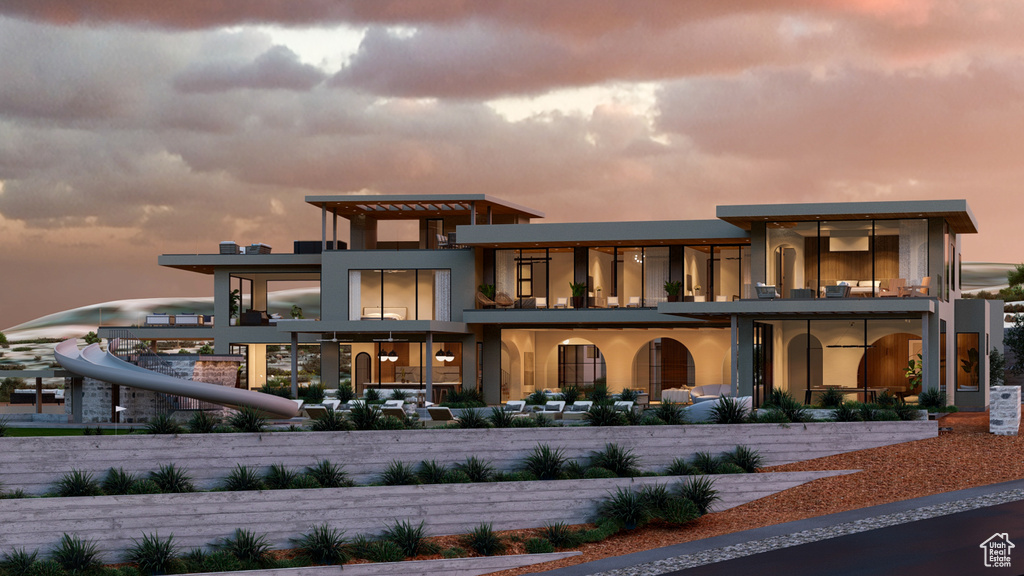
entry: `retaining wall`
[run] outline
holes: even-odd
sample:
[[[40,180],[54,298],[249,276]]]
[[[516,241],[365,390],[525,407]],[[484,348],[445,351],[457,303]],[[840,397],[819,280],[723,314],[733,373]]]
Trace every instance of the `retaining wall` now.
[[[414,464],[426,459],[446,464],[461,462],[472,456],[490,461],[497,470],[514,471],[538,443],[563,449],[568,458],[580,459],[612,442],[634,451],[640,458],[640,469],[661,471],[676,457],[688,458],[700,450],[719,454],[743,444],[760,452],[766,465],[776,465],[852,451],[934,437],[938,434],[937,421],[898,422],[710,425],[451,430],[419,430],[352,432],[289,432],[151,436],[144,435],[18,438],[0,438],[0,483],[8,490],[20,488],[31,494],[45,494],[62,475],[74,468],[102,477],[110,467],[121,467],[132,473],[147,473],[169,463],[187,469],[199,489],[213,489],[239,464],[265,469],[276,462],[296,469],[314,464],[320,458],[342,465],[358,484],[373,483],[392,459]]]
[[[21,547],[49,551],[66,531],[94,541],[108,563],[119,560],[123,552],[145,533],[157,532],[164,537],[171,535],[182,548],[203,547],[232,534],[237,527],[265,534],[275,547],[290,548],[292,539],[323,522],[345,531],[348,537],[377,534],[394,521],[424,522],[428,535],[463,534],[484,522],[491,522],[495,530],[534,528],[553,522],[584,523],[592,519],[600,502],[618,487],[638,488],[650,484],[674,485],[686,477],[640,477],[634,478],[432,485],[239,492],[222,492],[4,500],[0,513],[0,554]],[[847,470],[727,475],[714,476],[714,486],[722,497],[713,510],[727,509],[818,478],[851,473]]]

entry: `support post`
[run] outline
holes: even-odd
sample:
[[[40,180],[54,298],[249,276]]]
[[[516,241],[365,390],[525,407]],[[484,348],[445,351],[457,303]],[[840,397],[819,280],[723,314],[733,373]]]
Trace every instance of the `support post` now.
[[[738,397],[738,382],[739,378],[738,373],[739,349],[738,342],[738,318],[736,314],[730,315],[730,345],[731,349],[730,376],[730,382],[732,394],[734,398]]]
[[[424,366],[423,375],[425,386],[426,399],[433,402],[432,372],[433,348],[433,337],[431,332],[427,332],[425,345],[426,349],[426,356],[424,360]]]
[[[42,413],[42,377],[36,377],[35,400],[35,411],[38,415]]]
[[[921,322],[922,351],[921,366],[921,392],[932,387],[930,385],[931,379],[930,356],[929,352],[930,344],[930,330],[929,315],[923,312]],[[936,390],[939,387],[935,386]]]
[[[294,400],[298,398],[298,332],[291,332],[291,395]]]
[[[322,246],[321,250],[326,252],[327,244],[327,213],[326,204],[322,204]]]

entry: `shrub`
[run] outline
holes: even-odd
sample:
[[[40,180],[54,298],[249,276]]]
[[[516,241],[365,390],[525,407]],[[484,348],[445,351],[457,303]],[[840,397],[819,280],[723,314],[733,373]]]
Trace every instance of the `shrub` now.
[[[607,388],[606,378],[596,378],[594,382],[593,386],[588,395],[589,399],[596,404],[603,403],[610,400]]]
[[[458,546],[454,546],[441,551],[442,557],[448,559],[466,557],[469,553],[464,549]]]
[[[479,554],[486,556],[490,556],[498,554],[504,551],[505,545],[501,537],[494,532],[490,523],[482,523],[472,530],[469,534],[465,536],[463,541],[465,545]]]
[[[875,410],[876,406],[869,404],[858,404],[856,408],[859,418],[863,421],[868,422],[872,421],[876,419],[875,414]]]
[[[459,483],[472,483],[473,481],[466,473],[460,470],[454,469],[449,471],[445,474],[444,483],[448,483],[452,484]]]
[[[112,495],[120,495],[129,494],[132,486],[138,480],[136,476],[127,472],[122,468],[116,468],[111,467],[107,472],[101,484],[102,490],[105,494]]]
[[[239,432],[259,433],[265,431],[267,424],[267,418],[263,413],[256,409],[248,406],[244,406],[228,418],[227,423],[231,428]]]
[[[716,474],[742,474],[748,472],[737,464],[730,462],[722,462],[717,469]]]
[[[447,481],[448,470],[446,466],[438,463],[434,460],[427,461],[425,460],[420,462],[416,475],[419,479],[419,483],[426,484],[441,484]],[[407,554],[411,556],[416,554]]]
[[[557,448],[553,449],[547,445],[542,444],[535,447],[527,457],[524,463],[525,469],[533,474],[540,480],[553,480],[559,478],[566,460],[563,450]]]
[[[618,445],[613,443],[607,443],[604,450],[592,452],[590,456],[590,466],[605,468],[611,471],[620,477],[624,477],[635,476],[638,472],[639,457],[630,449],[625,449]]]
[[[842,392],[835,388],[829,386],[820,396],[820,405],[824,408],[838,408],[844,401],[844,396]]]
[[[475,429],[490,428],[491,426],[490,422],[479,411],[472,409],[464,409],[462,415],[457,418],[457,427],[463,429]]]
[[[598,524],[596,528],[584,531],[578,534],[579,541],[582,543],[590,543],[602,541],[612,536],[620,530],[620,526],[616,521],[608,519],[603,519]]]
[[[689,478],[678,486],[678,490],[679,496],[693,502],[697,509],[701,515],[708,513],[711,507],[715,501],[719,500],[718,491],[714,489],[714,480],[706,477],[697,476]]]
[[[679,525],[689,522],[697,518],[701,515],[696,505],[688,499],[679,497],[672,497],[664,503],[664,505],[653,512],[656,517],[670,524]]]
[[[255,468],[247,467],[237,463],[234,468],[225,479],[222,485],[222,489],[226,491],[244,491],[261,490],[266,488],[262,478]]]
[[[752,423],[768,423],[783,424],[792,422],[792,420],[781,410],[775,407],[765,408],[760,409],[749,418]]]
[[[290,399],[291,397],[291,393],[290,386],[278,385],[276,379],[272,379],[269,383],[259,388],[259,391],[263,393]]]
[[[161,487],[149,478],[137,480],[131,485],[127,493],[131,495],[150,494],[157,494],[162,492]]]
[[[219,418],[213,416],[208,412],[204,410],[198,410],[190,418],[186,426],[190,433],[213,433],[217,428],[220,422]]]
[[[571,460],[566,462],[563,468],[562,475],[561,477],[568,479],[579,479],[584,478],[587,468],[579,462],[575,460]]]
[[[564,522],[556,522],[544,526],[541,532],[542,536],[556,548],[571,548],[579,545],[579,535],[574,531]]]
[[[623,414],[615,410],[612,405],[608,405],[594,404],[583,416],[584,421],[591,426],[621,426],[626,424],[625,418]]]
[[[291,488],[294,481],[300,475],[295,470],[287,468],[284,464],[272,464],[264,478],[264,483],[268,489],[274,490],[287,489]]]
[[[82,470],[72,469],[70,473],[65,473],[57,483],[55,490],[56,495],[62,497],[91,496],[97,496],[102,494],[99,482],[95,479],[91,473]]]
[[[32,576],[67,576],[68,572],[57,561],[50,559],[38,561],[33,565],[28,573]]]
[[[383,415],[378,421],[375,428],[377,430],[403,430],[409,427],[409,420],[407,417],[400,419],[396,417],[388,415]]]
[[[231,555],[244,564],[265,566],[271,563],[270,551],[271,547],[266,535],[258,535],[246,529],[237,528],[232,536],[222,539],[219,545],[221,550]]]
[[[673,498],[667,486],[658,484],[646,485],[641,488],[639,494],[643,502],[651,510],[657,510],[665,507],[669,500]]]
[[[529,405],[546,405],[547,397],[543,390],[538,389],[526,397],[525,401]]]
[[[380,411],[367,404],[361,404],[352,408],[348,416],[349,419],[356,430],[373,430],[377,429],[383,416]],[[368,392],[373,391],[371,388]]]
[[[412,557],[424,552],[425,544],[422,539],[425,537],[425,528],[422,520],[417,527],[408,521],[397,521],[392,525],[387,527],[382,534],[381,539],[393,542],[399,546],[405,556]]]
[[[367,403],[372,402],[377,402],[381,400],[381,395],[378,389],[371,388],[367,388],[364,392],[364,398]]]
[[[70,535],[64,532],[57,547],[51,554],[51,559],[57,563],[66,571],[73,574],[84,574],[98,569],[102,564],[99,559],[99,553],[96,543],[83,539],[76,535]]]
[[[640,394],[639,390],[632,390],[628,388],[624,388],[619,394],[619,399],[622,401],[631,401],[636,402]]]
[[[151,434],[174,435],[182,433],[183,430],[180,424],[172,419],[170,415],[166,413],[161,413],[150,419],[145,428],[146,434]]]
[[[651,516],[650,511],[640,494],[628,489],[619,487],[613,495],[599,506],[599,514],[605,518],[612,520],[623,527],[631,529],[641,526],[649,520]]]
[[[874,415],[874,421],[899,421],[900,417],[894,409],[885,409],[877,410]]]
[[[9,428],[8,419],[5,417],[0,417],[0,437],[7,436]]]
[[[659,417],[652,415],[643,415],[640,421],[640,425],[647,426],[657,426],[666,425],[667,423]]]
[[[831,417],[835,422],[853,422],[860,421],[860,414],[845,402],[843,402],[833,410]]]
[[[683,458],[675,458],[665,470],[665,475],[674,476],[682,476],[695,475],[701,473]]]
[[[682,407],[678,404],[671,402],[663,402],[653,410],[653,416],[660,420],[665,424],[670,425],[679,425],[684,424],[684,419]]]
[[[323,384],[309,384],[304,390],[302,396],[306,403],[315,404],[319,404],[323,402],[325,396]],[[402,399],[404,400],[404,394]]]
[[[184,469],[179,469],[173,464],[161,465],[157,471],[150,472],[149,477],[160,489],[161,492],[168,493],[181,493],[192,492],[195,490],[191,478]]]
[[[561,387],[561,399],[565,402],[567,406],[571,405],[582,398],[582,391],[575,385],[570,384]]]
[[[322,487],[316,478],[308,474],[298,474],[288,486],[289,489],[318,489]]]
[[[343,431],[350,430],[352,426],[349,420],[345,417],[343,413],[335,411],[332,407],[328,407],[326,413],[314,420],[311,426],[311,430],[316,431]]]
[[[8,553],[4,553],[0,560],[0,573],[7,574],[11,576],[26,576],[32,573],[30,570],[37,562],[38,556],[38,550],[29,553],[25,548],[18,549],[16,548]]]
[[[742,423],[746,419],[747,411],[745,407],[734,398],[722,396],[716,402],[712,409],[713,422],[719,424],[733,424]]]
[[[355,394],[350,384],[340,384],[338,390],[338,398],[342,403],[346,403],[351,400],[355,398]]]
[[[945,393],[934,388],[930,388],[922,391],[918,396],[918,403],[921,408],[933,412],[941,411],[946,405],[946,400]]]
[[[804,405],[793,398],[793,396],[787,391],[775,389],[770,394],[768,400],[765,402],[764,407],[779,410],[791,422],[805,422],[809,420]]]
[[[406,395],[404,390],[398,389],[392,389],[389,399],[392,400],[399,400],[404,402],[406,399]]]
[[[908,404],[901,399],[897,398],[897,401],[892,405],[892,410],[901,421],[905,421],[916,420],[918,416],[916,412],[916,408]]]
[[[584,479],[591,479],[614,478],[620,477],[615,472],[609,469],[601,467],[590,467],[585,469],[583,476]]]
[[[884,408],[890,408],[894,406],[897,402],[898,398],[892,394],[889,390],[884,390],[879,394],[878,394],[875,400],[875,403]]]
[[[494,468],[489,462],[479,459],[475,455],[467,458],[465,462],[455,464],[455,469],[465,473],[471,482],[487,482],[493,479],[494,473]]]
[[[161,539],[157,533],[150,534],[144,534],[141,541],[133,539],[133,544],[128,550],[125,557],[126,561],[137,564],[140,571],[145,574],[167,574],[178,555],[178,546],[173,542],[173,534],[166,539]]]
[[[307,467],[305,471],[306,475],[316,480],[319,485],[324,488],[328,488],[349,487],[354,485],[342,467],[334,464],[327,460],[318,460],[314,466]]]
[[[517,417],[512,413],[504,410],[500,407],[492,407],[490,410],[490,415],[487,416],[487,419],[492,426],[496,428],[508,428],[513,426],[513,421],[516,420],[526,419]]]
[[[389,540],[370,542],[365,549],[364,558],[373,562],[399,562],[405,559],[405,555],[400,546]]]
[[[540,418],[535,419],[531,417],[519,417],[517,418],[513,418],[509,427],[512,428],[535,428],[540,426]]]
[[[763,462],[763,458],[758,451],[742,445],[739,445],[731,452],[726,453],[723,457],[723,462],[734,464],[744,471],[752,473],[762,466]]]
[[[551,542],[542,538],[529,538],[524,544],[525,552],[528,554],[541,554],[554,552],[555,549]]]
[[[624,417],[626,425],[633,426],[641,425],[645,417],[642,410],[627,410],[621,413]]]
[[[420,481],[418,476],[411,465],[408,465],[400,461],[392,460],[385,469],[380,478],[381,483],[386,486],[409,485],[418,485]]]
[[[345,564],[349,559],[348,545],[343,532],[324,524],[313,526],[310,531],[304,534],[298,540],[293,540],[300,554],[311,562],[326,565]]]
[[[482,407],[486,406],[482,391],[475,388],[463,388],[465,389],[452,391],[447,395],[446,400],[442,405],[449,406],[456,405],[452,407]]]
[[[700,474],[717,474],[722,461],[717,457],[713,456],[710,452],[701,451],[695,453],[691,464]]]

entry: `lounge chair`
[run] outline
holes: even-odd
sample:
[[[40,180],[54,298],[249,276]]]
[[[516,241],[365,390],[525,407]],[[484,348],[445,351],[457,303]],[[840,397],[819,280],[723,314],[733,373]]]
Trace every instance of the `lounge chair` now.
[[[634,402],[632,401],[624,401],[620,400],[614,402],[614,410],[621,412],[629,412],[633,410]]]
[[[906,278],[891,278],[888,283],[888,287],[880,290],[878,294],[879,297],[900,297],[904,295],[906,291]]]
[[[554,304],[553,308],[561,308],[565,309],[568,305],[568,297],[558,297],[555,304]]]
[[[318,419],[326,416],[331,409],[326,406],[318,405],[306,405],[304,409],[306,416],[311,419]]]
[[[549,400],[541,411],[537,412],[538,414],[555,419],[560,419],[566,403],[562,400]]]
[[[535,300],[535,307],[539,309],[542,308],[547,308],[547,298],[545,297],[536,297]]]
[[[772,300],[780,297],[775,285],[767,285],[758,281],[755,288],[758,299],[765,299]]]
[[[716,400],[721,396],[732,396],[731,386],[728,384],[710,384],[708,385],[696,386],[689,391],[694,403],[701,403]]]
[[[619,308],[619,298],[616,296],[609,296],[607,299],[607,308]]]
[[[427,407],[428,414],[433,422],[452,422],[456,419],[450,408],[442,406]]]
[[[628,308],[636,308],[640,307],[640,296],[630,296],[628,302],[626,306]]]
[[[382,415],[387,416],[392,416],[400,420],[404,420],[407,416],[406,411],[401,407],[385,406],[381,409]]]
[[[931,282],[931,276],[927,277],[923,277],[920,285],[912,286],[907,287],[905,295],[913,297],[925,297],[929,296],[929,290]]]
[[[476,297],[476,302],[484,308],[492,308],[496,306],[496,302],[490,299],[481,292],[477,292]]]
[[[583,420],[586,414],[593,405],[593,401],[575,401],[572,405],[566,408],[562,414],[563,420]]]
[[[511,413],[524,413],[526,405],[526,400],[514,400],[512,401],[508,401],[503,408],[503,411]]]
[[[503,292],[499,292],[495,297],[494,301],[497,306],[501,308],[509,308],[513,306],[515,302],[509,295]]]

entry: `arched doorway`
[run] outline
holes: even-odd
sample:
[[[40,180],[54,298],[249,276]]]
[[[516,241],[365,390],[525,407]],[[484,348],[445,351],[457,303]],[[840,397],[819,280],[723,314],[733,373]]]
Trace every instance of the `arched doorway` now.
[[[582,390],[592,390],[596,384],[607,384],[607,373],[605,360],[603,355],[597,346],[582,338],[571,338],[558,345],[557,355],[558,369],[558,384],[559,388],[566,386],[576,386]]]
[[[365,352],[361,352],[356,356],[355,363],[355,368],[353,378],[353,388],[356,394],[361,394],[365,386],[371,379],[371,358],[369,354]]]
[[[895,395],[900,396],[906,396],[909,391],[908,381],[905,373],[910,357],[910,342],[920,342],[921,336],[908,333],[894,333],[876,339],[865,352],[859,364],[857,378],[859,386],[865,386],[866,381],[869,388],[885,388]]]
[[[796,335],[790,342],[787,349],[787,382],[788,390],[793,397],[801,401],[805,398],[808,389],[819,388],[823,387],[823,350],[821,342],[817,337],[804,333]]]
[[[662,389],[682,388],[695,385],[695,363],[692,355],[684,344],[672,338],[658,338],[650,341],[639,349],[634,358],[634,377],[635,387],[648,392],[652,401],[660,401]]]
[[[503,341],[501,347],[501,400],[503,403],[513,398],[520,398],[524,396],[522,377],[521,362],[519,350],[515,343]]]

